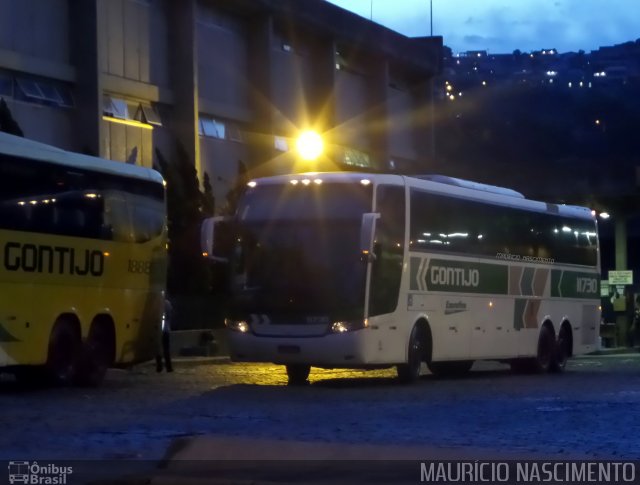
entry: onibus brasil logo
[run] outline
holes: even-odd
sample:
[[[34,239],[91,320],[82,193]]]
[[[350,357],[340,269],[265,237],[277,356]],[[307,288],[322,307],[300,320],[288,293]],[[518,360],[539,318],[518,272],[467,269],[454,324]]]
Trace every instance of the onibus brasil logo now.
[[[13,485],[17,483],[39,485],[63,485],[67,484],[67,476],[73,473],[72,467],[68,466],[59,466],[50,463],[46,464],[38,464],[38,462],[20,461],[10,461],[8,465],[9,482]]]

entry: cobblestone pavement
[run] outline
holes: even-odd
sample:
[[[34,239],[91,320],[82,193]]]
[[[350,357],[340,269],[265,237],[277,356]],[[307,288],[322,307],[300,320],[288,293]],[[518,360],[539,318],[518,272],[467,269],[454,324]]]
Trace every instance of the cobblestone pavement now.
[[[478,363],[466,378],[438,379],[426,374],[414,387],[397,384],[394,369],[370,372],[312,370],[311,385],[299,388],[288,386],[281,366],[201,362],[177,362],[174,374],[156,374],[153,367],[142,366],[130,371],[111,371],[103,387],[96,389],[55,389],[19,390],[9,381],[0,382],[0,460],[137,458],[158,460],[176,437],[199,435],[248,437],[315,442],[373,444],[423,444],[455,448],[469,447],[509,452],[546,454],[561,457],[640,458],[640,355],[583,357],[571,361],[563,375],[514,375],[502,364]]]

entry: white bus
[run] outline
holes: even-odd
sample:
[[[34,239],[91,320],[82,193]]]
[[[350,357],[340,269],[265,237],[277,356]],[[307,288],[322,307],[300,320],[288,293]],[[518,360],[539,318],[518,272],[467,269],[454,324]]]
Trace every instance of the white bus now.
[[[227,325],[232,360],[285,364],[291,385],[306,382],[311,368],[376,368],[396,366],[401,381],[416,381],[424,361],[432,373],[442,375],[467,372],[475,360],[486,359],[508,362],[517,370],[562,371],[569,356],[594,351],[599,320],[599,252],[596,220],[590,209],[533,201],[512,190],[440,176],[410,177],[384,174],[326,173],[269,177],[251,181],[229,226],[225,226],[234,239],[222,256],[231,266],[234,306]],[[203,226],[203,250],[219,260],[221,248],[216,243],[223,227],[215,227],[218,221],[208,220]]]

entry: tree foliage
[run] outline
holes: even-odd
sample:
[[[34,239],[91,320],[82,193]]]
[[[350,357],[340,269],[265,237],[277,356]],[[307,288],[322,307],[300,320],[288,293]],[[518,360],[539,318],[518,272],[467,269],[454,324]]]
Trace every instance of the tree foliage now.
[[[0,131],[22,137],[24,137],[24,133],[17,122],[13,117],[11,112],[4,98],[0,98]]]
[[[247,167],[242,160],[238,160],[237,170],[237,174],[234,185],[231,190],[227,193],[226,202],[223,213],[227,215],[232,215],[235,213],[239,199],[245,190],[248,182],[248,172]]]
[[[156,154],[159,168],[167,183],[166,190],[169,242],[169,263],[167,279],[167,289],[172,294],[195,294],[205,292],[209,287],[209,274],[207,266],[203,262],[200,247],[200,225],[205,216],[210,216],[209,211],[214,209],[212,205],[205,207],[205,203],[212,204],[205,193],[201,192],[195,167],[183,147],[179,147],[174,160],[169,162],[160,151],[156,149]]]

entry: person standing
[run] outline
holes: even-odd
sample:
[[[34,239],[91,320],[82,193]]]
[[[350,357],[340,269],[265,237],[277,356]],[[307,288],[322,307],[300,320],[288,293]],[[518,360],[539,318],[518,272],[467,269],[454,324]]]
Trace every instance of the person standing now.
[[[170,348],[170,340],[171,322],[173,310],[173,307],[169,298],[165,296],[164,301],[164,307],[161,328],[160,347],[156,355],[156,368],[157,372],[161,372],[165,367],[167,372],[173,372]]]
[[[634,347],[634,334],[635,306],[634,295],[631,287],[627,286],[624,293],[625,301],[626,330],[627,347],[632,348]]]

